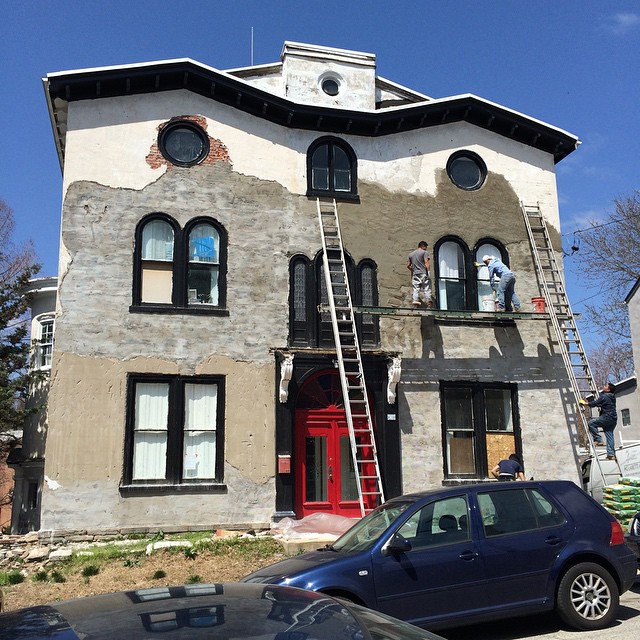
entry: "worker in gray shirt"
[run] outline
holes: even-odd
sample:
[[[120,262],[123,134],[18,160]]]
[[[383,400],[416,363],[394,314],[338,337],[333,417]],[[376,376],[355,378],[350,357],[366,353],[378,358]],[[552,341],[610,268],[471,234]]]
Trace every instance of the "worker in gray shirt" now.
[[[427,251],[428,243],[425,241],[420,241],[417,248],[408,255],[407,269],[412,273],[412,304],[417,307],[420,305],[420,292],[423,293],[425,303],[428,309],[433,307],[430,274],[430,260]]]

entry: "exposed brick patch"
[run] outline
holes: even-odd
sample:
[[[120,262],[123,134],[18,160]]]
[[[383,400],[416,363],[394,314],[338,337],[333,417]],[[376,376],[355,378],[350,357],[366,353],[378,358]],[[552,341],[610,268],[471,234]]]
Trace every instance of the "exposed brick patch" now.
[[[209,142],[209,154],[198,164],[203,165],[212,165],[217,162],[222,161],[232,165],[228,150],[220,140],[213,138],[207,134]],[[164,165],[169,169],[175,168],[173,164],[166,160],[160,151],[157,141],[151,146],[150,151],[146,157],[146,161],[152,169],[157,169]],[[206,118],[198,115],[185,115],[181,116],[177,116],[166,122],[159,125],[157,129],[158,134],[169,124],[178,121],[190,121],[196,123],[206,132],[208,128]]]

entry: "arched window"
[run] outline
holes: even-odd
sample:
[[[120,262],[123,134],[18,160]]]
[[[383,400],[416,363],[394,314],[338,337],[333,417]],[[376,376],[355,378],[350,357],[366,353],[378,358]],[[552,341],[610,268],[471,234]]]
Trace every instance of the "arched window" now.
[[[362,306],[374,307],[378,305],[377,271],[376,265],[373,261],[365,259],[358,265],[359,287],[357,294],[358,303]],[[377,345],[379,342],[379,326],[377,321],[377,317],[371,314],[361,314],[356,317],[359,327],[361,344],[366,345]]]
[[[313,143],[309,148],[307,154],[307,170],[308,188],[307,195],[316,196],[329,196],[337,198],[357,198],[357,160],[353,149],[345,142],[336,138],[321,138]]]
[[[147,303],[171,304],[173,288],[174,231],[172,226],[166,219],[151,219],[142,226],[141,241],[141,287],[140,302]]]
[[[460,241],[448,240],[439,245],[437,251],[439,308],[449,310],[467,310],[467,271],[466,258],[467,248]]]
[[[291,346],[334,347],[333,331],[329,312],[318,312],[319,305],[328,305],[328,299],[321,252],[313,260],[301,255],[294,256],[290,261],[289,326],[289,342]],[[353,306],[378,306],[377,278],[377,268],[374,261],[365,258],[356,266],[348,254],[345,256]],[[356,314],[356,325],[359,335],[360,344],[364,346],[377,346],[379,342],[378,318],[370,314]]]
[[[494,293],[489,281],[489,277],[488,266],[484,265],[477,269],[477,281],[478,309],[482,310],[486,305],[488,310],[494,310]],[[477,246],[475,253],[475,262],[482,264],[482,257],[486,255],[494,256],[504,262],[505,258],[502,251],[494,242],[488,241],[482,241]]]
[[[135,271],[132,310],[160,312],[178,308],[192,312],[209,313],[224,310],[226,299],[225,290],[226,232],[214,219],[200,218],[193,220],[183,229],[169,216],[159,213],[147,217],[140,222],[136,231],[135,256]]]
[[[194,225],[189,232],[188,269],[188,305],[206,304],[217,306],[219,302],[219,272],[220,242],[219,233],[212,224],[200,222]]]
[[[486,266],[475,267],[474,263],[482,263],[483,255],[494,255],[508,265],[508,256],[506,250],[502,244],[491,238],[485,238],[478,241],[472,252],[460,238],[454,237],[446,237],[437,242],[435,246],[437,292],[439,308],[445,310],[484,310],[486,300],[488,309],[493,298],[493,292],[489,283],[488,270]]]

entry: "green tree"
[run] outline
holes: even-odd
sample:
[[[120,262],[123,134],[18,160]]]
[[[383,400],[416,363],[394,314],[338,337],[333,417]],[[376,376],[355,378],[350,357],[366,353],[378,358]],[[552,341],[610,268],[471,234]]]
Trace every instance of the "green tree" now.
[[[597,331],[599,339],[589,355],[596,383],[600,385],[609,379],[616,380],[632,375],[634,367],[628,311],[624,300],[640,275],[640,192],[636,190],[631,196],[614,199],[615,210],[607,215],[605,221],[589,220],[590,228],[579,232],[580,244],[577,266],[589,290],[594,291],[598,302],[585,305],[584,319]]]
[[[13,432],[21,430],[26,416],[31,412],[23,405],[33,375],[29,368],[30,345],[28,339],[28,321],[27,314],[29,301],[23,294],[24,289],[30,278],[38,272],[39,266],[34,263],[34,251],[31,243],[26,243],[19,247],[13,242],[13,233],[15,224],[12,210],[0,199],[0,453],[9,448],[15,438]]]

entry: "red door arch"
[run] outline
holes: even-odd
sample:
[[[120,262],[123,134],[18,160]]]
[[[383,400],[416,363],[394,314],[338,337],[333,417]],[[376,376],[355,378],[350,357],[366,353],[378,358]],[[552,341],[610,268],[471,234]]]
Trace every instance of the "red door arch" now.
[[[361,517],[361,512],[345,411],[339,376],[336,370],[317,373],[303,385],[297,397],[295,416],[295,460],[296,494],[295,509],[298,517],[303,517],[312,513],[323,512],[353,517]],[[358,427],[358,423],[354,420],[354,426]]]

